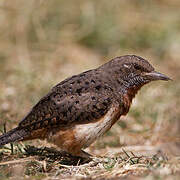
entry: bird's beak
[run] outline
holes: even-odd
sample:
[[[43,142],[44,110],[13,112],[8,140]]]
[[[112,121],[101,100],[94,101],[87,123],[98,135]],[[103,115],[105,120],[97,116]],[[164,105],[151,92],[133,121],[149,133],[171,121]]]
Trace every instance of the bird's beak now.
[[[171,80],[172,80],[172,79],[165,75],[161,73],[154,71],[146,73],[145,72],[145,77],[149,80],[151,81],[162,80],[166,81]]]

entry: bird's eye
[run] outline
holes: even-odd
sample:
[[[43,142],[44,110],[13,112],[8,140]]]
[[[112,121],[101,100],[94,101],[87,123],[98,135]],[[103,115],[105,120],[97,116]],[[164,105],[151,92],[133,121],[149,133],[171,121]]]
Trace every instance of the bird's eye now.
[[[142,70],[142,67],[137,64],[134,64],[134,68],[137,70]]]

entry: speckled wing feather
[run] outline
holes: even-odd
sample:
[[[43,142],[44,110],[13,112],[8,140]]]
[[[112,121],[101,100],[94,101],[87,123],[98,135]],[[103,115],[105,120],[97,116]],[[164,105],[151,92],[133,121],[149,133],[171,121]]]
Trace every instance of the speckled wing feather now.
[[[38,129],[55,127],[62,128],[72,126],[73,122],[81,124],[95,121],[102,117],[109,109],[111,107],[112,101],[109,94],[111,94],[112,90],[107,84],[103,83],[96,76],[92,76],[94,73],[89,71],[63,81],[57,85],[52,89],[50,93],[43,98],[34,106],[29,114],[20,122],[19,127],[25,128],[33,131]]]

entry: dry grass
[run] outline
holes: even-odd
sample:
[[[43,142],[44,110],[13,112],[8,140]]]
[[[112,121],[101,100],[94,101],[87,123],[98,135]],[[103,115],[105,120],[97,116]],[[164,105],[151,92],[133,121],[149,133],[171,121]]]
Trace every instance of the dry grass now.
[[[83,164],[82,160],[72,158],[67,155],[61,157],[56,151],[43,147],[51,147],[45,142],[38,141],[28,142],[13,146],[13,153],[10,144],[0,149],[0,179],[14,178],[23,179],[79,179],[116,179],[125,177],[129,179],[179,179],[180,167],[180,100],[179,96],[180,88],[180,53],[179,8],[180,4],[178,0],[145,1],[133,0],[120,1],[112,0],[96,1],[88,0],[84,1],[80,0],[73,1],[57,0],[46,1],[24,0],[1,0],[0,5],[0,102],[0,125],[3,132],[5,122],[7,130],[15,127],[37,101],[48,92],[51,87],[68,76],[96,67],[113,57],[126,54],[136,54],[146,58],[160,71],[173,78],[173,82],[156,82],[148,85],[140,91],[133,103],[132,107],[127,116],[122,118],[110,131],[88,149],[86,150],[94,156],[93,161]]]
[[[67,155],[61,156],[58,152],[53,149],[45,148],[38,148],[31,146],[27,146],[26,148],[20,147],[15,146],[15,152],[13,155],[11,151],[4,150],[1,153],[2,162],[0,164],[1,176],[8,177],[19,176],[24,173],[24,177],[29,177],[37,179],[41,178],[66,179],[81,179],[85,178],[90,179],[114,179],[122,177],[142,177],[151,176],[165,178],[170,175],[174,175],[178,176],[180,165],[180,157],[168,157],[160,151],[158,147],[142,146],[138,147],[136,153],[136,148],[130,148],[126,147],[118,149],[118,153],[109,153],[105,155],[97,157],[93,157],[92,161],[84,163],[79,159],[71,158]],[[132,151],[127,149],[131,149],[134,151]],[[139,152],[141,149],[141,153]],[[149,151],[150,153],[146,153]]]

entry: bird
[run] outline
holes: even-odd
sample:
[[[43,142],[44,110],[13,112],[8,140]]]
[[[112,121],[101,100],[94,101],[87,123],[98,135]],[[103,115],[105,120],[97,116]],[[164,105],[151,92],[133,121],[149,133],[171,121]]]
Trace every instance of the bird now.
[[[125,116],[129,110],[133,99],[142,86],[156,80],[162,80],[166,81],[171,80],[169,77],[156,71],[152,65],[145,59],[139,56],[133,55],[126,55],[117,57],[102,65],[95,69],[89,70],[73,76],[64,80],[53,87],[48,94],[41,98],[39,101],[20,122],[17,127],[0,136],[0,147],[8,143],[37,139],[46,140],[62,150],[74,156],[83,157],[88,158],[90,155],[83,150],[88,147],[98,138],[106,132],[119,120],[121,116]]]

